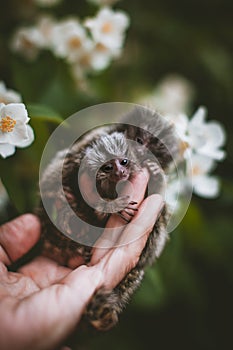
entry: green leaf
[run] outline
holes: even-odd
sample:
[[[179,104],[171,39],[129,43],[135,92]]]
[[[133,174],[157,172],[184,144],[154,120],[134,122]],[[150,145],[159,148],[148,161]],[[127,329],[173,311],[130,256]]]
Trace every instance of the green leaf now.
[[[30,118],[38,120],[45,121],[53,123],[60,124],[63,120],[63,119],[60,114],[59,114],[55,111],[49,107],[44,105],[32,104],[28,104],[27,107],[28,113]]]
[[[23,213],[25,206],[26,197],[25,196],[25,190],[22,186],[20,179],[20,178],[17,174],[17,164],[12,161],[12,159],[8,158],[10,159],[0,159],[0,176],[3,184],[9,196],[11,202],[12,202],[19,213]],[[12,174],[16,174],[14,175],[12,177]]]

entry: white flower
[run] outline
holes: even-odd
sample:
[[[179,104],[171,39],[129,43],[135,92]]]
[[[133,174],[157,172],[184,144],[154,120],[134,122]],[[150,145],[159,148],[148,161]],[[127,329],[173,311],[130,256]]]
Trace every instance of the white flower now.
[[[188,137],[190,146],[198,153],[209,157],[216,160],[222,160],[225,156],[225,151],[218,149],[223,146],[225,142],[225,133],[223,128],[219,123],[215,121],[205,122],[206,108],[200,107],[194,115],[189,123],[188,130]]]
[[[20,28],[15,34],[12,41],[11,46],[12,50],[16,52],[18,52],[30,60],[33,60],[37,58],[39,51],[39,49],[44,47],[44,40],[43,36],[39,30],[35,27],[30,27],[26,28]]]
[[[107,47],[102,44],[98,43],[99,44],[95,44],[95,45],[90,53],[90,66],[95,70],[102,70],[108,67],[112,59],[118,57],[120,54],[120,50],[114,50],[114,52]]]
[[[11,103],[6,105],[2,103],[0,106],[0,153],[2,157],[6,157],[12,155],[15,151],[15,147],[26,147],[32,143],[34,139],[34,134],[32,128],[28,124],[30,118],[28,118],[27,111],[23,103]]]
[[[71,73],[74,79],[77,83],[79,88],[86,90],[87,88],[85,76],[87,72],[100,71],[107,68],[113,58],[112,52],[108,48],[101,44],[94,44],[92,41],[89,46],[85,44],[85,49],[81,55],[73,62],[71,62]]]
[[[75,19],[69,19],[61,22],[54,26],[52,33],[51,38],[52,49],[55,55],[62,58],[66,58],[69,62],[73,62],[82,56],[85,52],[89,50],[91,44],[91,40],[87,36],[87,34],[83,26]]]
[[[36,4],[37,3],[40,6],[47,7],[51,7],[58,4],[58,3],[62,1],[60,0],[34,0]]]
[[[184,142],[187,151],[191,151],[218,161],[223,160],[225,156],[225,152],[219,148],[224,145],[226,137],[224,130],[220,123],[213,121],[206,122],[205,119],[206,113],[206,109],[200,106],[190,121],[185,114],[171,115],[165,116],[174,123],[177,132],[180,137]]]
[[[9,89],[6,88],[6,86],[3,81],[0,81],[0,103],[8,104],[9,103],[17,103],[21,102],[22,98],[21,98],[20,94],[13,90]]]
[[[50,49],[51,45],[51,40],[53,29],[55,25],[55,22],[53,18],[49,16],[45,15],[40,17],[37,22],[36,27],[41,36],[41,40],[40,47],[42,48],[46,48]]]
[[[115,50],[119,50],[122,46],[124,38],[125,31],[129,24],[129,18],[124,12],[120,11],[114,11],[107,7],[103,7],[98,13],[96,17],[91,19],[87,19],[85,22],[86,27],[90,29],[93,38],[96,43],[99,43],[110,49],[114,52]]]
[[[193,183],[194,189],[194,193],[202,197],[207,198],[212,198],[216,197],[219,193],[219,181],[216,177],[212,176],[204,175],[196,177],[194,182]]]
[[[3,104],[0,105],[0,143],[8,143],[13,145],[17,145],[21,140],[25,141],[28,137],[26,125],[29,120],[26,109],[24,104],[20,103],[12,103],[7,105]]]
[[[55,24],[54,20],[48,16],[41,16],[38,20],[35,26],[25,27],[18,29],[15,34],[12,40],[11,45],[12,50],[20,53],[26,57],[30,60],[36,59],[40,50],[43,49],[50,48],[51,44],[51,35],[53,28]]]
[[[212,176],[209,175],[209,171],[210,172],[214,169],[215,165],[215,161],[212,159],[208,157],[198,154],[192,154],[192,159],[191,174],[188,174],[191,176],[193,185],[193,192],[198,195],[205,198],[210,198],[215,197],[218,195],[219,191],[219,181],[216,177]]]

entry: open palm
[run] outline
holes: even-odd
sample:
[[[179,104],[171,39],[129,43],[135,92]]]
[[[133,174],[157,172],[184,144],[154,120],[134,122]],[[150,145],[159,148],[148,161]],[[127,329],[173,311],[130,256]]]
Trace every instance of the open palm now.
[[[109,288],[114,288],[122,279],[136,264],[157,216],[162,206],[162,198],[158,195],[152,195],[142,202],[137,215],[139,226],[137,223],[138,236],[137,240],[119,247],[106,249],[95,248],[90,266],[83,265],[81,260],[76,262],[76,266],[65,267],[59,265],[54,261],[39,255],[15,272],[9,271],[7,267],[25,254],[33,247],[40,237],[40,224],[37,217],[31,214],[25,214],[0,227],[0,349],[53,349],[64,341],[69,334],[74,330],[81,318],[85,308],[95,291],[103,285]],[[133,228],[135,236],[135,225],[132,227],[134,219],[127,225],[123,233],[129,237]],[[117,223],[120,217],[115,216],[112,221]]]

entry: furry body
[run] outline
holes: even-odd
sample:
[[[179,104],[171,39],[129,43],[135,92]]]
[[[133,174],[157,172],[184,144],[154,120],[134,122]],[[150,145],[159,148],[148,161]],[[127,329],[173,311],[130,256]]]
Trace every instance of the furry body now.
[[[63,235],[51,222],[41,203],[39,214],[42,224],[43,253],[63,264],[67,264],[70,258],[80,255],[87,264],[91,258],[92,245],[99,237],[85,228],[85,224],[78,232],[72,227],[73,216],[78,215],[81,219],[99,227],[104,227],[111,213],[116,212],[125,219],[129,217],[125,214],[130,212],[130,217],[135,214],[134,202],[122,197],[117,198],[115,187],[118,180],[114,177],[118,176],[129,179],[143,166],[147,166],[150,172],[152,182],[157,182],[161,172],[166,171],[176,151],[174,147],[176,141],[172,134],[172,129],[150,114],[152,124],[157,133],[158,138],[146,129],[147,119],[139,115],[141,126],[134,126],[132,121],[133,115],[126,116],[122,123],[116,127],[105,127],[95,130],[73,145],[69,151],[65,150],[58,153],[52,162],[45,171],[41,183],[41,191],[43,196],[51,205],[51,214],[67,234]],[[160,254],[167,240],[166,227],[167,215],[165,207],[151,233],[136,267],[130,271],[114,290],[107,290],[103,288],[96,292],[87,308],[84,318],[98,330],[107,330],[111,328],[117,323],[119,314],[125,307],[134,292],[140,284],[144,274],[145,267],[153,262]],[[97,190],[104,201],[99,200],[95,209],[87,204],[80,193],[77,183],[77,175],[82,161],[86,161],[85,166],[89,174],[96,175]],[[134,150],[127,148],[126,138],[136,141],[138,145]],[[83,235],[88,238],[85,245],[77,242],[81,239]],[[57,180],[58,174],[62,170],[62,187]],[[169,143],[173,145],[174,151],[173,155],[168,151]],[[65,204],[67,200],[73,211],[67,211]],[[124,159],[131,159],[128,165],[124,168]],[[116,170],[110,170],[114,167],[120,167],[121,176]],[[113,159],[117,159],[113,163],[109,162]],[[156,162],[152,156],[156,156]],[[114,207],[111,206],[114,199]],[[64,153],[66,155],[63,163]],[[150,151],[149,155],[146,148]]]

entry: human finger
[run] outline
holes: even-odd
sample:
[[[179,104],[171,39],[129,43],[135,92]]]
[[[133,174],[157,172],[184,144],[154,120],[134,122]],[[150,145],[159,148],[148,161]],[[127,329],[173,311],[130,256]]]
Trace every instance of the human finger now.
[[[157,219],[164,205],[162,197],[159,195],[152,195],[146,198],[140,207],[137,217],[132,220],[126,227],[118,242],[119,246],[110,250],[97,264],[103,273],[104,282],[104,286],[111,289],[115,287],[125,276],[130,270],[136,266],[142,251]]]
[[[116,214],[112,214],[107,223],[104,231],[99,240],[95,243],[95,247],[93,251],[91,262],[92,265],[96,263],[114,246],[118,246],[118,242],[119,238],[123,231],[129,224],[126,224],[120,216]],[[129,194],[129,191],[132,191],[131,195],[133,200],[137,203],[133,207],[138,210],[138,208],[144,198],[149,176],[148,170],[144,168],[142,171],[138,172],[136,176],[132,180],[130,185],[126,187],[121,195]],[[135,215],[133,221],[137,216],[137,210]]]
[[[29,214],[24,214],[11,221],[8,222],[0,227],[0,260],[7,265],[9,265],[21,257],[29,251],[35,244],[38,240],[40,235],[40,226],[39,219],[35,215]]]

